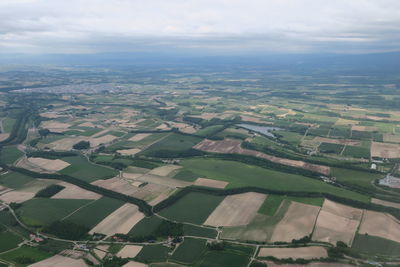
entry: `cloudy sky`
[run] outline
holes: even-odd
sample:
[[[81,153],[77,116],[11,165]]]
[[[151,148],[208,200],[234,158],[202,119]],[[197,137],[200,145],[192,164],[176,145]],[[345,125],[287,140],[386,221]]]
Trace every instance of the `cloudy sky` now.
[[[0,53],[76,53],[158,51],[204,51],[220,53],[259,52],[301,53],[306,52],[362,53],[369,52],[400,51],[400,0],[212,0],[0,0]]]

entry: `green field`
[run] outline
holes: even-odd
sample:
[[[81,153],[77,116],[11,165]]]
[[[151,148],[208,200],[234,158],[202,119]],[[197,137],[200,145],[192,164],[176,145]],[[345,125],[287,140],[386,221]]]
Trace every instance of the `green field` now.
[[[215,196],[194,192],[186,195],[180,199],[175,203],[172,206],[168,207],[160,212],[161,215],[170,219],[183,222],[188,222],[198,224],[202,224],[223,199],[225,197],[219,196]]]
[[[344,147],[344,145],[335,144],[331,143],[323,143],[325,142],[321,143],[319,147],[318,148],[321,153],[329,153],[340,154]]]
[[[200,177],[201,176],[189,170],[182,168],[183,169],[179,169],[177,173],[173,176],[173,178],[181,180],[190,182],[194,182],[196,179]]]
[[[149,246],[144,246],[137,256],[136,255],[135,259],[142,262],[161,262],[166,260],[168,256],[169,249],[166,247],[162,245],[147,245]]]
[[[284,196],[276,195],[268,195],[264,202],[258,211],[258,213],[264,214],[266,215],[273,216],[278,209],[282,202],[285,197]]]
[[[156,216],[152,216],[150,217],[146,217],[144,218],[139,222],[129,231],[129,235],[131,235],[135,237],[147,236],[152,234],[158,227],[161,223],[162,219]]]
[[[158,151],[168,151],[179,152],[187,150],[191,148],[202,140],[201,138],[187,135],[184,135],[173,133],[147,148],[143,153],[145,155],[156,153]]]
[[[3,127],[5,133],[11,133],[11,132],[16,121],[16,119],[8,117],[7,117],[3,119],[1,123],[2,123]]]
[[[36,198],[24,202],[20,208],[16,210],[17,215],[21,218],[23,222],[29,225],[36,226],[41,226],[48,225],[55,221],[59,220],[63,218],[82,206],[91,202],[91,200],[64,199],[58,199]]]
[[[184,227],[184,234],[190,236],[195,236],[211,238],[215,238],[217,235],[217,231],[213,229],[206,228],[192,225],[185,224]]]
[[[4,230],[0,232],[0,252],[8,251],[9,250],[18,247],[16,246],[24,240],[19,236],[12,232],[8,230]],[[1,228],[1,224],[0,226]]]
[[[352,248],[363,253],[368,254],[376,254],[392,256],[399,256],[400,250],[400,243],[374,236],[357,234],[353,242]]]
[[[86,158],[82,156],[75,156],[73,157],[66,157],[61,159],[65,161],[71,164],[71,165],[60,171],[61,174],[65,174],[85,181],[89,183],[99,179],[106,179],[111,178],[117,175],[118,173],[116,170],[98,165],[88,162]]]
[[[98,224],[101,221],[115,210],[122,206],[124,203],[122,201],[106,197],[103,197],[99,199],[84,207],[72,215],[65,219],[66,221],[70,221],[80,225],[83,225],[89,228],[91,228]]]
[[[205,253],[202,257],[200,261],[193,266],[210,267],[228,266],[231,267],[246,267],[250,259],[253,249],[245,250],[237,246],[229,246],[220,251],[214,251],[210,250]]]
[[[263,168],[234,161],[230,161],[213,159],[201,159],[190,159],[184,160],[180,163],[186,168],[205,177],[212,179],[220,180],[229,182],[227,188],[235,188],[248,186],[252,186],[276,190],[311,192],[324,192],[333,194],[342,197],[349,198],[365,202],[369,202],[369,198],[363,195],[327,184],[321,181],[294,174],[287,173]]]
[[[0,162],[6,164],[12,164],[19,158],[23,155],[23,151],[22,153],[16,146],[5,146],[7,147],[3,147],[0,152]]]
[[[193,263],[199,259],[205,249],[206,245],[206,240],[201,239],[185,238],[183,243],[179,245],[177,249],[174,252],[171,258],[171,260],[175,261],[179,263],[188,264]]]
[[[27,184],[33,181],[34,179],[30,177],[19,173],[13,172],[7,172],[9,173],[0,176],[0,185],[15,189],[19,189],[23,187]]]
[[[272,217],[261,213],[257,214],[251,222],[247,226],[223,227],[222,238],[241,240],[245,241],[248,240],[263,242],[269,241],[275,228],[276,224],[280,222],[285,215],[288,209],[291,202],[288,200],[283,200],[279,208]]]
[[[370,149],[366,147],[348,146],[347,145],[343,153],[343,156],[348,156],[358,158],[362,158],[369,159],[370,157]]]
[[[29,264],[43,260],[52,256],[52,254],[35,247],[24,246],[22,247],[17,249],[0,255],[0,259],[3,259],[9,262],[13,262],[17,267],[21,266],[25,266]],[[22,261],[27,262],[25,263],[21,263]]]
[[[331,175],[335,177],[336,177],[337,181],[342,182],[344,182],[367,188],[368,189],[375,189],[373,185],[371,184],[375,179],[384,177],[382,176],[384,175],[380,174],[372,173],[354,170],[345,169],[341,168],[331,168]]]
[[[276,212],[281,204],[283,200],[286,200],[298,202],[306,204],[318,206],[322,206],[324,199],[322,198],[309,198],[295,197],[291,197],[279,195],[268,195],[263,204],[258,211],[258,213],[264,214],[269,216],[273,216]]]
[[[222,125],[215,125],[211,126],[201,129],[194,134],[205,137],[208,136],[212,135],[222,130],[225,127]]]

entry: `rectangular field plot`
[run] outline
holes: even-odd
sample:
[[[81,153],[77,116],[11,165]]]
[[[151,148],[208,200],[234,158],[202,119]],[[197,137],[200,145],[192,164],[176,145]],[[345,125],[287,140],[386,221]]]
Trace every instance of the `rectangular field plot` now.
[[[71,165],[59,172],[63,174],[69,175],[76,178],[81,179],[87,182],[91,182],[100,179],[106,179],[111,178],[117,175],[118,173],[116,170],[102,166],[93,164],[89,162],[86,158],[78,156],[80,157],[67,157],[62,159],[71,164]]]
[[[124,204],[122,201],[105,197],[96,200],[66,217],[65,216],[64,220],[73,222],[77,224],[86,226],[89,228],[93,227],[114,211],[120,207]]]
[[[253,219],[261,205],[262,205],[267,195],[256,193],[251,192],[247,193],[227,196],[219,205],[207,219],[204,223],[205,225],[218,226],[234,226],[247,225]]]
[[[113,235],[117,233],[126,234],[142,219],[144,218],[144,214],[140,212],[137,206],[132,204],[127,203],[122,206],[116,210],[108,216],[88,232],[91,234],[96,233],[101,233],[109,236]]]
[[[371,155],[372,157],[385,158],[400,158],[400,145],[396,144],[384,143],[376,142],[372,142],[371,149]]]
[[[85,267],[87,266],[84,260],[82,259],[74,259],[72,258],[59,255],[54,256],[38,262],[28,266],[33,267],[65,267],[69,266],[80,267]]]
[[[360,234],[366,234],[383,238],[394,241],[400,243],[400,221],[395,218],[391,215],[380,212],[365,210],[364,214],[359,231]]]
[[[161,245],[147,245],[149,246],[144,246],[139,253],[136,258],[137,260],[145,262],[162,262],[166,260],[168,256],[169,249],[165,246]]]
[[[290,242],[294,239],[300,239],[311,234],[312,233],[317,216],[320,209],[319,207],[295,202],[291,202],[288,210],[283,218],[277,225],[272,233],[271,242],[282,241],[286,242]]]
[[[324,192],[347,198],[355,199],[364,202],[369,202],[369,197],[331,185],[325,183],[317,180],[294,174],[263,168],[234,161],[211,159],[189,159],[181,161],[181,164],[187,169],[206,178],[229,182],[227,188],[233,188],[249,186],[253,186],[277,190],[293,191],[314,192]]]
[[[201,239],[185,238],[184,242],[178,246],[171,258],[173,260],[180,263],[187,264],[193,263],[197,260],[199,259],[205,249],[206,245],[206,240]]]
[[[367,254],[378,254],[385,255],[398,256],[400,249],[400,243],[379,237],[365,234],[357,234],[353,242],[352,248],[360,252]]]
[[[193,192],[195,193],[190,193],[184,196],[171,206],[166,208],[159,213],[163,216],[177,221],[196,223],[194,224],[202,224],[219,204],[223,199],[225,197],[205,194],[199,193]]]
[[[222,251],[208,250],[201,258],[196,264],[196,266],[207,267],[217,267],[221,266],[238,267],[246,267],[250,260],[251,255],[254,253],[254,249],[251,247],[238,246],[230,245],[226,245]]]
[[[325,200],[324,204],[318,216],[315,228],[312,239],[315,240],[336,244],[337,241],[341,241],[351,246],[353,240],[356,233],[358,227],[360,223],[363,211],[359,209],[354,208],[340,204],[327,200]]]
[[[297,259],[299,258],[304,259],[325,258],[328,256],[327,251],[325,248],[316,246],[313,246],[309,247],[287,248],[260,248],[260,250],[258,254],[258,257],[264,257],[271,256],[280,259],[290,258]]]
[[[91,202],[91,200],[60,199],[50,199],[42,198],[36,199],[36,198],[27,201],[23,203],[22,207],[18,208],[16,214],[21,218],[23,222],[29,225],[35,226],[39,226],[48,225],[55,221],[60,220],[66,216],[67,216],[79,208]]]

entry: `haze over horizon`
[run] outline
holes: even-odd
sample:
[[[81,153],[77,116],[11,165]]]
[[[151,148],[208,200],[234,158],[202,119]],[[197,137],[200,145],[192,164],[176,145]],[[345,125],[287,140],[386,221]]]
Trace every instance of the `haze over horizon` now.
[[[88,53],[152,52],[209,53],[213,54],[254,53],[373,53],[400,51],[400,17],[397,13],[400,9],[400,2],[393,0],[375,1],[371,0],[335,1],[292,0],[274,1],[213,0],[197,1],[172,0],[168,1],[86,0],[57,1],[43,0],[1,0],[0,5],[0,53],[4,55],[17,53],[34,54],[58,53],[63,54]]]

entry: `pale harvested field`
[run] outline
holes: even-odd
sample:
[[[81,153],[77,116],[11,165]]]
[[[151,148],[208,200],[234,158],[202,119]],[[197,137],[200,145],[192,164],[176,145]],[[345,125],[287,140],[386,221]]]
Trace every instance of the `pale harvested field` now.
[[[122,155],[126,155],[129,156],[134,155],[140,152],[141,150],[142,149],[133,148],[132,149],[128,149],[118,150],[116,152]]]
[[[206,139],[194,146],[193,148],[204,151],[216,153],[232,153],[239,154],[248,155],[269,160],[270,161],[289,166],[306,169],[321,173],[327,175],[330,173],[330,167],[326,166],[315,164],[308,163],[303,161],[286,159],[273,156],[260,152],[248,149],[244,149],[240,146],[242,141],[234,139],[225,139],[221,141],[215,141]]]
[[[263,121],[261,119],[254,117],[244,115],[240,115],[240,116],[243,121],[252,122],[265,124],[269,124],[269,122]]]
[[[124,265],[122,266],[125,267],[145,267],[149,265],[139,262],[134,261],[130,261]]]
[[[29,265],[29,267],[68,267],[72,266],[77,267],[85,267],[87,266],[83,259],[74,259],[72,258],[59,255],[55,255],[42,261]]]
[[[100,198],[102,196],[98,194],[81,188],[72,184],[64,182],[57,183],[65,188],[56,194],[51,197],[53,199],[91,199],[95,200]]]
[[[65,123],[54,121],[43,121],[40,126],[42,128],[46,128],[53,132],[59,132],[57,133],[63,132],[68,130],[68,129],[71,125],[67,123]]]
[[[9,133],[1,133],[0,136],[0,141],[4,141],[5,140],[9,137]]]
[[[69,163],[59,159],[49,159],[32,157],[27,159],[29,162],[45,170],[53,172],[59,171],[69,166],[70,165]]]
[[[99,127],[91,122],[85,122],[80,124],[77,126],[82,127],[97,128]]]
[[[175,191],[173,190],[168,193],[163,193],[157,196],[157,197],[153,199],[149,202],[148,203],[153,206],[156,205],[169,197],[171,193]]]
[[[117,233],[126,234],[130,231],[135,224],[145,217],[143,213],[139,211],[137,206],[129,203],[122,206],[116,210],[104,219],[89,232],[90,234],[97,233],[101,233],[106,235],[111,236]]]
[[[335,123],[335,125],[341,126],[346,125],[354,125],[358,123],[358,121],[345,119],[341,118],[339,118]]]
[[[115,177],[110,179],[104,180],[97,180],[91,183],[92,184],[117,192],[127,195],[132,195],[139,189],[136,187],[131,185],[129,182],[122,179],[118,177]]]
[[[107,255],[108,251],[109,245],[101,245],[97,246],[94,250],[95,254],[101,259],[102,259]]]
[[[320,137],[315,137],[313,140],[314,142],[325,143],[339,144],[353,146],[358,146],[362,143],[360,141],[348,139],[336,139]]]
[[[123,178],[131,179],[135,179],[143,175],[143,173],[135,173],[123,172],[122,175]]]
[[[327,251],[325,248],[317,246],[311,246],[309,247],[287,248],[260,248],[260,250],[258,254],[258,257],[263,257],[272,256],[279,259],[291,258],[296,259],[300,258],[307,259],[321,258],[325,258],[328,256]]]
[[[364,214],[359,231],[360,234],[366,234],[380,237],[391,240],[396,242],[400,242],[400,221],[388,214],[374,211],[364,210]]]
[[[188,124],[184,123],[173,122],[169,124],[172,126],[170,127],[177,128],[182,132],[187,133],[192,133],[196,132],[196,129],[192,126]]]
[[[383,135],[383,141],[385,142],[400,143],[400,135],[386,134],[388,133],[384,134]]]
[[[159,176],[146,174],[137,178],[138,181],[147,182],[156,184],[163,185],[173,188],[183,187],[190,186],[192,183],[167,177],[163,177]]]
[[[354,265],[346,264],[342,263],[338,263],[320,262],[312,262],[305,265],[301,264],[278,264],[271,261],[261,261],[268,265],[268,267],[354,267]]]
[[[83,137],[74,137],[70,138],[65,138],[52,142],[46,146],[49,146],[55,150],[72,150],[73,145],[81,141],[87,141],[87,138]]]
[[[216,188],[225,188],[228,183],[228,182],[216,180],[204,178],[198,178],[194,183],[194,185],[201,186],[211,187]]]
[[[354,208],[333,202],[325,199],[323,206],[318,216],[315,228],[312,239],[320,241],[327,242],[334,244],[338,241],[342,241],[348,245],[351,246],[356,232],[361,220],[363,212],[362,210]]]
[[[400,158],[400,145],[396,144],[384,143],[376,142],[372,142],[371,147],[371,155],[372,157],[391,158]]]
[[[128,139],[130,141],[139,141],[151,135],[150,133],[139,133]]]
[[[351,129],[353,130],[351,131],[366,131],[370,132],[377,131],[378,129],[377,127],[369,126],[365,126],[353,125]]]
[[[143,247],[143,246],[130,245],[126,245],[118,252],[116,256],[118,257],[125,258],[132,258],[136,257],[136,255],[140,252]]]
[[[110,131],[109,127],[108,129],[105,129],[91,136],[93,138],[95,138],[101,136],[106,133]]]
[[[21,203],[28,200],[33,198],[35,195],[36,194],[32,192],[20,191],[10,191],[1,195],[0,196],[0,200],[5,202],[8,203],[14,202],[19,203]]]
[[[374,198],[372,198],[371,201],[372,203],[381,205],[389,207],[392,207],[400,209],[400,203],[391,202],[378,199]]]
[[[183,167],[179,166],[180,165],[166,165],[164,166],[158,167],[151,170],[148,174],[152,175],[163,176],[167,176],[174,171]]]
[[[311,234],[317,218],[320,207],[300,203],[292,201],[284,217],[276,226],[274,230],[270,241],[273,242],[279,241],[290,242],[294,239],[298,239],[302,238]]]
[[[116,139],[118,138],[112,135],[105,135],[100,137],[94,138],[90,138],[89,140],[91,147],[96,147],[100,145],[101,144],[106,144],[111,142]]]
[[[55,118],[66,117],[66,115],[62,115],[52,112],[43,112],[45,113],[40,113],[40,116],[46,118],[53,119]]]
[[[173,190],[173,189],[167,186],[157,184],[149,183],[144,186],[140,187],[133,195],[133,196],[144,200],[148,202],[153,200],[157,198],[159,196],[164,194],[169,195]]]
[[[264,202],[266,195],[264,194],[250,192],[241,194],[227,196],[210,215],[204,223],[205,225],[218,226],[237,226],[246,225],[251,222],[258,210]]]

